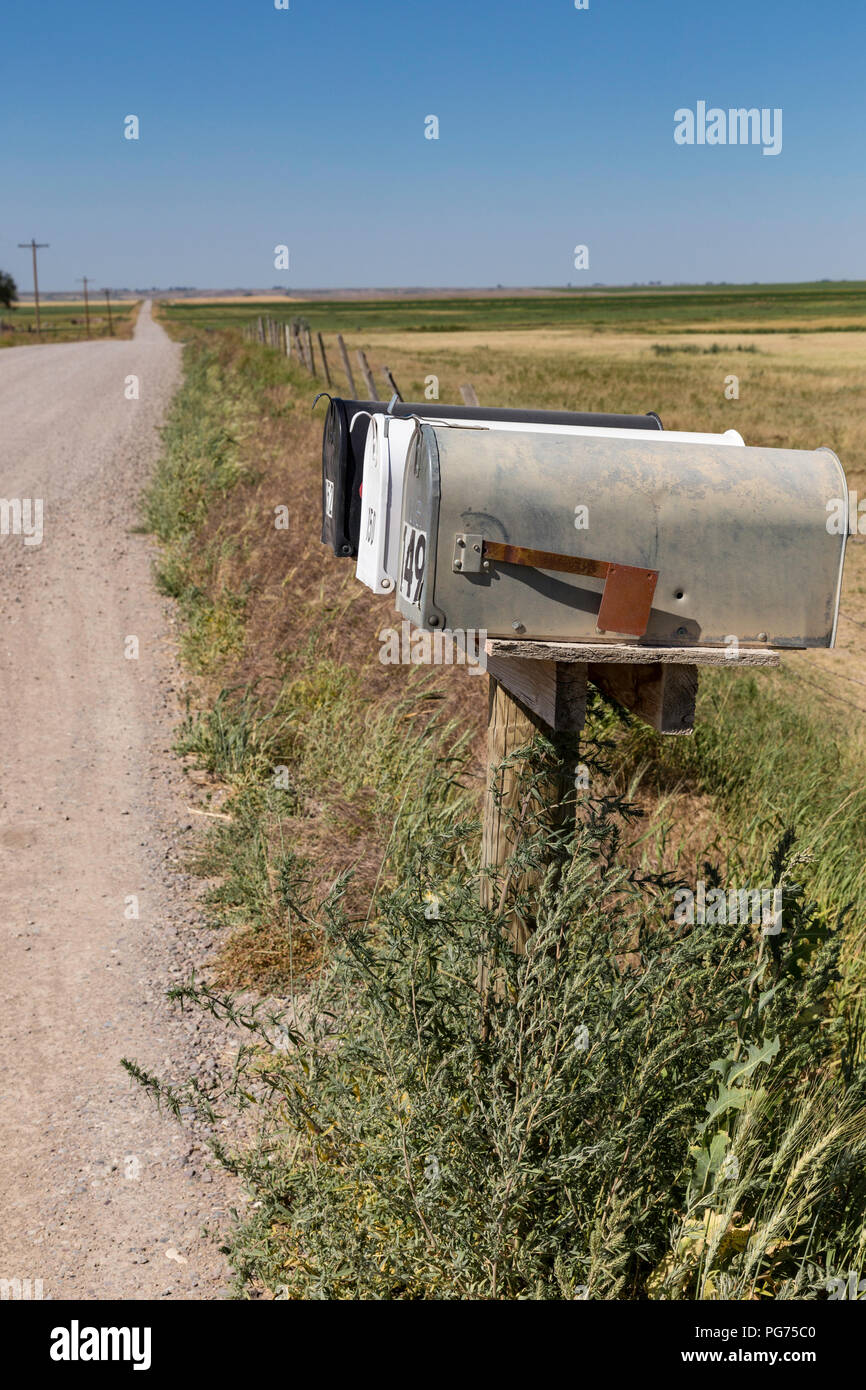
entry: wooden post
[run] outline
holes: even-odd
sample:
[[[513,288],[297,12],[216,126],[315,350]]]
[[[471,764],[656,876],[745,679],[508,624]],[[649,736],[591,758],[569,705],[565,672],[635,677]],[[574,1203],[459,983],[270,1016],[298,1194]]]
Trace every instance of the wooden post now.
[[[379,402],[380,398],[376,390],[374,378],[366,356],[362,349],[357,349],[356,355],[365,383],[368,393],[368,399]]]
[[[496,664],[495,674],[488,663],[489,685],[487,767],[487,785],[483,819],[481,904],[499,913],[507,912],[507,936],[515,950],[522,953],[534,927],[533,915],[508,910],[508,904],[517,892],[530,890],[539,876],[526,871],[515,881],[505,865],[522,840],[536,831],[561,829],[575,812],[574,768],[563,736],[580,731],[585,718],[586,666],[503,659]],[[557,753],[556,766],[534,786],[535,799],[530,800],[525,759],[511,762],[517,752],[531,743],[538,733],[544,733],[552,742]],[[488,975],[486,964],[482,965],[482,979]],[[513,692],[519,687],[520,698]]]
[[[382,373],[390,388],[392,393],[396,395],[401,403],[404,399],[402,395],[391,371],[387,366],[382,368]]]
[[[306,343],[308,351],[308,363],[311,374],[315,375],[316,368],[315,365],[315,356],[311,331],[309,327],[306,328]]]
[[[516,877],[507,863],[523,839],[540,830],[563,830],[575,812],[574,768],[562,738],[550,726],[555,719],[567,730],[581,729],[585,717],[586,667],[566,671],[556,663],[515,661],[509,665],[507,659],[499,665],[499,675],[489,674],[487,761],[487,782],[483,816],[480,905],[505,918],[505,935],[513,950],[523,955],[536,923],[532,909],[522,910],[514,899],[531,895],[538,886],[541,870],[524,870]],[[487,1036],[490,995],[501,991],[501,976],[498,980],[489,947],[480,953],[478,969],[482,1038]],[[540,780],[524,760],[515,760],[515,755],[542,732],[553,741],[557,761]],[[534,712],[498,677],[520,682],[522,693],[544,711],[544,716]],[[533,666],[552,665],[542,681],[544,689],[533,692]]]
[[[325,380],[330,389],[332,383],[322,335],[319,331],[317,338],[323,369]]]
[[[347,379],[351,399],[356,397],[356,388],[348,354],[344,340],[341,334],[337,334],[337,339],[338,345],[341,355],[343,366]]]
[[[309,363],[307,359],[306,346],[303,340],[303,336],[299,328],[295,325],[294,332],[295,344],[299,360],[304,367],[309,370]]]
[[[465,383],[460,386],[461,394],[465,405],[468,407],[477,408],[479,404],[477,396],[473,386],[469,383]]]
[[[530,905],[521,910],[515,896],[531,897],[539,872],[524,871],[516,881],[505,865],[523,839],[540,829],[562,830],[574,813],[576,798],[573,767],[564,735],[579,733],[584,723],[587,679],[663,734],[687,734],[693,729],[699,667],[714,666],[737,670],[779,666],[778,651],[742,648],[735,654],[723,647],[657,647],[601,642],[572,643],[488,638],[484,646],[490,683],[488,716],[487,785],[483,819],[481,903],[503,919],[506,936],[515,952],[524,953],[535,924]],[[514,758],[542,730],[553,743],[556,756],[548,776],[530,778],[525,760]],[[482,1032],[486,1037],[489,999],[501,987],[491,968],[491,951],[482,953],[478,975],[482,1006]]]
[[[291,338],[290,327],[287,322],[284,326],[284,337],[285,353],[288,358],[291,358]]]

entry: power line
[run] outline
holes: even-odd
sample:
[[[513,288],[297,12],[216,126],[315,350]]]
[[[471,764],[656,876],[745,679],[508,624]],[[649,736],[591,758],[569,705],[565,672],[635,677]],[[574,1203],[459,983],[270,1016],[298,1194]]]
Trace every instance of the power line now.
[[[88,291],[88,276],[83,276],[78,279],[83,283],[84,291],[85,316],[86,324],[86,332],[88,339],[90,336],[90,323],[89,314]]]
[[[102,291],[105,295],[108,314],[108,318],[109,332],[110,336],[114,336],[111,314],[110,297],[110,290],[103,287]]]
[[[37,263],[36,253],[38,249],[46,249],[50,244],[44,243],[36,243],[32,237],[29,243],[18,243],[19,249],[26,249],[29,247],[32,251],[36,327],[37,337],[41,341],[41,332],[39,306]]]

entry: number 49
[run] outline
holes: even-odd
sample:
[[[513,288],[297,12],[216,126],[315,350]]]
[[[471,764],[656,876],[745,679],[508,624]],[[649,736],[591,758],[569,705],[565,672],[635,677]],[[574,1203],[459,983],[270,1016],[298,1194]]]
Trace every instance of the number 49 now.
[[[404,560],[403,582],[407,596],[414,603],[418,602],[420,595],[424,577],[426,554],[426,538],[421,532],[409,531]],[[414,582],[414,595],[412,591],[413,582]]]

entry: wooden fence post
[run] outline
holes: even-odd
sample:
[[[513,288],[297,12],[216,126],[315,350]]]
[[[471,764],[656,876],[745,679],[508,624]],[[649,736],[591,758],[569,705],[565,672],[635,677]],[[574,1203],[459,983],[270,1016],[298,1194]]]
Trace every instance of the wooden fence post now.
[[[293,330],[294,333],[295,345],[299,361],[305,368],[309,370],[309,365],[306,353],[306,347],[303,340],[303,336],[299,328],[296,325]]]
[[[337,334],[337,340],[342,359],[343,367],[346,375],[349,388],[350,398],[356,398],[357,394],[355,384],[348,353],[344,340],[341,334]]]
[[[306,343],[308,354],[308,363],[311,374],[315,375],[316,370],[315,363],[315,356],[311,331],[309,327],[306,328]]]
[[[332,383],[322,335],[320,331],[317,335],[318,344],[326,383],[330,389]]]
[[[402,395],[391,371],[387,366],[382,368],[382,372],[393,394],[395,393],[401,403],[404,399]]]
[[[363,376],[368,393],[368,399],[379,402],[380,398],[376,390],[374,378],[366,356],[362,349],[357,349],[356,354],[357,360]]]

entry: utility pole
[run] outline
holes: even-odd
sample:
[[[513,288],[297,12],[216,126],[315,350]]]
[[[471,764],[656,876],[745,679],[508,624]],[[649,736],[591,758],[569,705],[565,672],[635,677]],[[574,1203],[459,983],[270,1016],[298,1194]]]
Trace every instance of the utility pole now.
[[[102,292],[105,294],[108,314],[108,318],[109,332],[110,336],[113,336],[113,327],[111,315],[110,298],[110,290],[104,287]]]
[[[86,334],[89,339],[90,335],[89,305],[88,298],[88,276],[80,277],[80,281],[83,283],[84,291],[85,316],[86,324]]]
[[[41,339],[37,266],[37,258],[36,254],[37,250],[46,248],[51,244],[43,243],[36,243],[32,237],[30,242],[17,244],[21,250],[29,247],[32,251],[36,326],[37,338]]]

